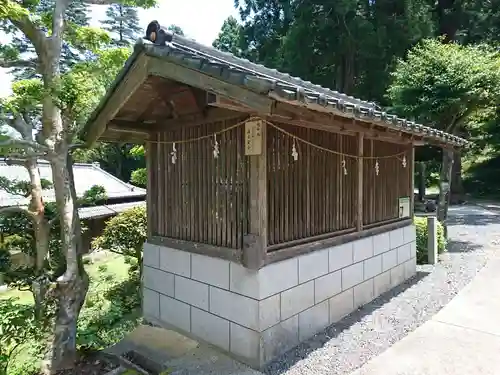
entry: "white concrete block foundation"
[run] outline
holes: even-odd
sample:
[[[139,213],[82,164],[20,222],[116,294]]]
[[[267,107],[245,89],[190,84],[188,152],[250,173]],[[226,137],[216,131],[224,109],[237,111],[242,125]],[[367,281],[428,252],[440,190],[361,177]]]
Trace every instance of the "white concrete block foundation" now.
[[[412,225],[385,233],[303,255],[266,266],[258,271],[248,270],[238,263],[149,244],[144,244],[143,314],[146,320],[214,345],[253,367],[259,368],[348,314],[416,274],[415,241],[415,227]]]

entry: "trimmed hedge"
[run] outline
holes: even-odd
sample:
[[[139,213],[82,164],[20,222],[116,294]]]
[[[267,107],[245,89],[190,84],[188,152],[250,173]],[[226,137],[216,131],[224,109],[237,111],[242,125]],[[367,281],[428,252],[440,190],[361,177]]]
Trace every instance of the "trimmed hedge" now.
[[[425,217],[415,217],[414,221],[416,228],[416,235],[417,257],[417,264],[426,264],[428,259],[427,250],[428,237],[427,218]],[[444,235],[444,229],[442,223],[438,222],[437,226],[438,244],[438,253],[440,254],[446,251],[446,239]]]

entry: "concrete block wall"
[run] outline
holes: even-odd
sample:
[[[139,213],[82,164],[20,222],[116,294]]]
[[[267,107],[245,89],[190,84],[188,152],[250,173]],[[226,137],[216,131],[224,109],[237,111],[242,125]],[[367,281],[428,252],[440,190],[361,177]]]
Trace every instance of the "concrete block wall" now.
[[[365,304],[416,274],[416,254],[415,227],[412,225],[385,233],[303,255],[269,265],[257,271],[246,269],[238,263],[149,244],[144,244],[143,313],[147,320],[212,344],[254,367],[258,368]]]

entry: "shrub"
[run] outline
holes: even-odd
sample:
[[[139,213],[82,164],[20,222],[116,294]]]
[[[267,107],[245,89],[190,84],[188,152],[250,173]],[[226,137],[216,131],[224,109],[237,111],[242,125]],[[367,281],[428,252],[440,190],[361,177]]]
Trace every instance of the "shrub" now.
[[[6,300],[0,300],[0,375],[7,374],[7,370],[15,363],[14,360],[19,354],[23,353],[27,350],[31,350],[35,353],[28,362],[27,367],[31,368],[36,368],[37,364],[37,354],[41,353],[42,346],[34,344],[42,341],[44,331],[43,327],[34,319],[34,309],[32,305],[25,305],[17,303],[15,299],[8,299]],[[24,374],[29,373],[27,368],[18,372]],[[30,343],[29,347],[25,346]]]
[[[135,207],[119,214],[108,221],[104,230],[101,236],[96,238],[93,242],[93,247],[108,250],[122,254],[128,257],[135,257],[138,267],[134,269],[140,269],[142,262],[142,248],[145,241],[147,232],[146,207]]]
[[[5,273],[10,270],[11,260],[10,253],[7,249],[0,247],[0,273]],[[2,284],[0,279],[0,285]]]
[[[415,217],[414,222],[416,226],[416,235],[417,257],[417,264],[423,264],[427,263],[428,256],[427,252],[428,236],[427,217]],[[444,236],[444,229],[442,223],[438,222],[437,229],[438,254],[443,253],[446,249],[446,240]]]
[[[140,317],[140,282],[139,278],[129,278],[123,281],[119,282],[115,280],[108,281],[107,276],[110,275],[100,274],[97,279],[93,280],[78,322],[77,344],[79,349],[86,351],[100,350],[114,344],[121,339],[138,325]]]
[[[132,172],[130,182],[135,185],[141,187],[146,187],[147,183],[147,173],[146,168],[141,168]]]

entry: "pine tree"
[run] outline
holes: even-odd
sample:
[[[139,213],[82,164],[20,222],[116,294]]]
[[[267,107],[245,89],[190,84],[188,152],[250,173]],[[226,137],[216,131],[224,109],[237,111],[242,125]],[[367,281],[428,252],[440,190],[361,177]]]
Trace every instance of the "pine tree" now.
[[[83,0],[74,0],[69,2],[65,15],[65,19],[75,25],[81,27],[89,25],[88,6]],[[67,43],[63,42],[61,53],[61,71],[66,72],[72,65],[83,59],[80,55],[70,47]],[[34,55],[35,51],[32,45],[25,36],[15,36],[13,39],[14,44],[19,46],[18,50],[21,54]],[[39,76],[33,67],[21,67],[19,68],[13,68],[12,72],[16,80],[29,79]],[[51,14],[54,10],[55,0],[40,0],[34,13],[40,16],[47,14]]]
[[[106,20],[101,21],[103,28],[111,33],[113,38],[113,44],[120,46],[126,46],[134,43],[142,29],[139,26],[139,20],[137,10],[132,7],[119,4],[114,4],[109,6],[106,12]]]

